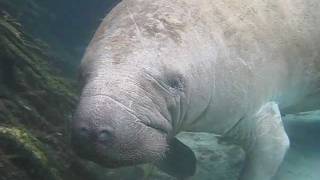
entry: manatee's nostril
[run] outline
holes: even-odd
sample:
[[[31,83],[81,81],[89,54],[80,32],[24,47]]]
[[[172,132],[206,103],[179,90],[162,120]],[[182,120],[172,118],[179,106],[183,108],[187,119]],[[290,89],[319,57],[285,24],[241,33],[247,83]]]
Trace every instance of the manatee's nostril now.
[[[91,131],[93,131],[87,126],[75,126],[73,129],[71,136],[71,144],[73,148],[74,152],[76,152],[80,157],[89,158],[92,154],[92,146],[90,146],[91,141],[92,143],[92,138],[93,136]]]
[[[104,129],[100,131],[98,135],[98,141],[104,143],[106,143],[111,142],[112,138],[112,134],[111,130],[107,129]]]
[[[84,143],[88,143],[86,142],[89,141],[90,137],[90,133],[88,128],[84,127],[76,127],[78,128],[74,128],[71,135],[71,140],[73,144],[77,144],[80,145]]]
[[[79,128],[79,133],[81,137],[88,137],[89,135],[89,131],[86,127],[83,127]]]

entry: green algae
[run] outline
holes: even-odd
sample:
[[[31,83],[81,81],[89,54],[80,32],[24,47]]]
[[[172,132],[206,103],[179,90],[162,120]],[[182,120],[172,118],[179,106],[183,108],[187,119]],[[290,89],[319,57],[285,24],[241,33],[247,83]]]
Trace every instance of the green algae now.
[[[50,180],[61,180],[55,168],[51,167],[50,162],[45,151],[42,143],[25,130],[14,127],[8,128],[10,127],[0,127],[0,137],[1,141],[0,145],[5,146],[5,149],[11,152],[7,152],[7,154],[10,154],[12,159],[14,159],[18,162],[23,160],[24,164],[28,164],[29,166],[24,168],[28,168],[29,173],[36,178],[44,177]]]
[[[62,180],[65,174],[72,174],[67,172],[66,167],[72,158],[69,151],[63,151],[66,149],[65,140],[61,137],[50,136],[55,133],[59,133],[65,124],[76,101],[74,89],[65,78],[59,77],[50,64],[52,58],[49,54],[47,45],[39,40],[36,40],[24,32],[23,27],[14,19],[8,14],[0,12],[0,114],[0,153],[1,151],[0,162],[10,163],[12,168],[6,171],[13,171],[2,178],[10,178],[10,174],[27,174],[31,179],[40,180]],[[51,142],[45,141],[48,136]]]
[[[3,77],[8,83],[7,87],[1,87],[1,90],[5,92],[9,92],[9,97],[13,100],[17,102],[28,100],[28,102],[24,103],[31,107],[35,106],[35,108],[30,108],[34,111],[28,113],[38,112],[37,115],[39,114],[48,120],[57,119],[62,119],[55,117],[48,117],[55,113],[47,113],[47,111],[43,111],[43,109],[54,109],[53,111],[57,112],[62,111],[60,114],[65,114],[71,111],[75,103],[76,99],[75,91],[71,84],[73,83],[61,77],[56,76],[50,67],[49,62],[52,57],[49,56],[46,47],[48,46],[43,42],[34,40],[25,33],[23,31],[22,26],[7,14],[0,16],[0,46],[2,50],[0,54],[2,61],[1,68],[7,71],[10,70],[14,72],[4,72]],[[51,99],[47,105],[42,104],[35,104],[34,99],[41,97],[44,99]],[[51,106],[54,108],[43,108],[43,106]],[[6,90],[6,88],[10,88],[10,90]],[[27,99],[26,96],[30,96]],[[20,119],[19,115],[17,118]]]

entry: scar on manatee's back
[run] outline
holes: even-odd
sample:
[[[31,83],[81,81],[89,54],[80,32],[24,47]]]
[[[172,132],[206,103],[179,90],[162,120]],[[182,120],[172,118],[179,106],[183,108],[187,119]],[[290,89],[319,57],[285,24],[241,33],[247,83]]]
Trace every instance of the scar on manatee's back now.
[[[127,35],[121,35],[119,36],[113,37],[109,44],[109,45],[111,48],[110,54],[112,58],[110,59],[112,59],[111,63],[115,65],[117,65],[126,62],[128,59],[125,57],[132,52],[130,48],[128,48],[130,44],[130,42],[127,42],[127,37],[123,37]]]
[[[179,16],[180,14],[177,16],[173,14],[176,12],[171,12],[161,13],[163,10],[159,10],[158,13],[153,14],[152,12],[147,13],[139,15],[142,17],[136,19],[138,19],[138,26],[139,26],[144,30],[144,34],[146,37],[150,37],[158,39],[170,39],[177,43],[181,43],[182,39],[181,37],[181,33],[185,30],[186,25],[186,21],[185,17]]]
[[[177,23],[171,22],[164,18],[159,18],[158,21],[159,21],[158,23],[154,23],[151,25],[149,25],[145,26],[145,29],[148,35],[152,37],[159,37],[159,35],[163,37],[167,37],[171,39],[175,42],[177,43],[181,43],[182,39],[180,33],[181,32],[183,31],[184,27],[185,26],[181,23]]]

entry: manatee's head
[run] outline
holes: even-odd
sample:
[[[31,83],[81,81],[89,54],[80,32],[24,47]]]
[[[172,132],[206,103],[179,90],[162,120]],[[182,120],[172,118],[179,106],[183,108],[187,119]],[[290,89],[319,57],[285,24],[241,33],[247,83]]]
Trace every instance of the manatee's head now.
[[[80,67],[80,76],[83,82],[83,87],[78,106],[74,115],[71,127],[71,137],[74,150],[82,157],[98,163],[106,167],[118,167],[158,161],[164,156],[169,148],[171,140],[182,125],[182,120],[187,112],[188,90],[187,75],[184,67],[188,66],[184,62],[187,57],[184,52],[175,50],[178,42],[159,43],[152,38],[146,35],[145,39],[141,40],[141,35],[127,10],[127,6],[120,4],[104,20],[87,49]],[[146,28],[145,20],[136,22]],[[172,62],[181,62],[179,66],[173,66]],[[171,37],[171,31],[163,35]]]
[[[93,161],[106,167],[113,168],[157,161],[163,157],[168,148],[169,141],[175,133],[173,126],[173,119],[180,115],[180,97],[181,91],[178,86],[180,86],[180,79],[173,78],[172,81],[163,80],[161,75],[157,76],[152,75],[142,68],[135,70],[134,69],[124,66],[119,69],[109,68],[107,73],[96,73],[85,80],[85,84],[80,99],[78,106],[74,115],[71,127],[71,139],[74,150],[83,158]]]

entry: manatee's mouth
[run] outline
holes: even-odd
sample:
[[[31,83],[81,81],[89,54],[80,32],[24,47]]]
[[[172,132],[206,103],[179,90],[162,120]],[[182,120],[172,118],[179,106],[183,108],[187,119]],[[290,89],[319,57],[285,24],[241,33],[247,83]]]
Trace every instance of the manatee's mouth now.
[[[113,150],[109,151],[109,150],[115,148],[111,145],[107,145],[96,142],[91,145],[83,145],[83,143],[79,140],[77,141],[73,141],[74,143],[72,145],[74,152],[81,158],[85,160],[91,161],[96,163],[107,168],[117,168],[136,165],[140,164],[149,163],[150,159],[146,158],[146,157],[151,155],[147,155],[148,152],[143,152],[145,153],[139,156],[136,155],[136,151],[130,152],[125,152],[132,155],[127,155],[123,157],[120,157],[116,158],[119,151],[116,151],[112,152]],[[146,123],[143,121],[137,121],[136,123],[140,124],[141,127],[145,127],[149,129],[147,132],[153,131],[157,131],[157,133],[161,134],[166,137],[168,133],[169,132],[162,127],[156,124]],[[154,158],[154,162],[156,159],[158,158]]]
[[[104,167],[109,168],[118,168],[128,166],[136,165],[137,164],[141,164],[136,160],[117,160],[112,158],[106,157],[100,154],[96,154],[95,156],[91,156],[81,157],[83,158],[90,161],[94,162]]]
[[[87,159],[94,162],[104,167],[113,169],[116,168],[124,167],[129,166],[133,166],[135,165],[147,163],[147,161],[138,160],[134,159],[130,160],[118,160],[107,158],[99,158],[99,156],[95,157],[97,158],[91,159]]]
[[[74,150],[77,155],[81,158],[85,160],[91,161],[96,163],[107,168],[117,168],[122,167],[135,165],[139,164],[148,163],[144,160],[140,159],[133,159],[135,158],[129,159],[119,159],[111,158],[110,155],[106,155],[98,150],[100,149],[97,144],[95,147],[90,146],[92,147],[85,149],[79,149],[78,147],[74,147]]]
[[[152,121],[148,117],[144,116],[141,118],[136,115],[133,110],[132,110],[120,101],[116,99],[116,98],[106,94],[97,94],[93,95],[89,95],[91,96],[86,95],[82,95],[84,99],[86,97],[100,96],[105,97],[113,101],[114,103],[119,105],[120,106],[125,108],[125,112],[126,111],[131,115],[138,120],[137,122],[141,123],[146,126],[150,128],[154,129],[160,132],[168,135],[171,130],[170,122],[167,117],[166,117],[160,113],[161,115],[160,119],[164,121],[163,123],[157,123],[159,119],[158,120]]]
[[[167,134],[165,135],[169,134],[169,130],[162,126],[158,124],[152,123],[148,123],[143,121],[139,121],[139,122],[148,127],[158,131],[163,134]]]

